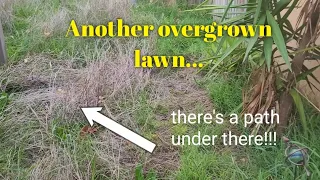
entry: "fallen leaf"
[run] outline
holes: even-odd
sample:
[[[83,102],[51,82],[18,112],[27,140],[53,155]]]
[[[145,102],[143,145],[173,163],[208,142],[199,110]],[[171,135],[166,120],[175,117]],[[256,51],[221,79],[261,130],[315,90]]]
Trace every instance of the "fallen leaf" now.
[[[80,136],[84,136],[88,134],[92,134],[96,133],[98,129],[93,127],[91,127],[88,125],[87,125],[83,127],[80,132]]]

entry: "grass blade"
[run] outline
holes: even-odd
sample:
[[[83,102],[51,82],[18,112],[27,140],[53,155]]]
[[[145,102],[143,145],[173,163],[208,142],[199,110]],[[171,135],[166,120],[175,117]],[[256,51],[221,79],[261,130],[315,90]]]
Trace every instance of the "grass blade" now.
[[[231,0],[228,5],[227,8],[226,8],[224,13],[221,19],[221,22],[223,22],[226,17],[227,14],[230,8],[230,7],[234,1],[235,0]]]
[[[290,95],[291,95],[293,99],[299,114],[301,122],[306,139],[307,137],[307,122],[304,108],[302,100],[299,94],[295,89],[291,89],[290,91]]]

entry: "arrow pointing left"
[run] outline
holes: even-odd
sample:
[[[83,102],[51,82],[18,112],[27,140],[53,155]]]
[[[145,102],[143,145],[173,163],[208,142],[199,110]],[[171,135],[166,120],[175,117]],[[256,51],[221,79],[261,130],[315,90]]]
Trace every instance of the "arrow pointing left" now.
[[[118,123],[102,114],[98,111],[102,111],[102,107],[91,107],[87,108],[81,108],[81,109],[92,127],[93,125],[93,121],[94,121],[108,129],[121,136],[135,144],[146,150],[151,153],[152,153],[154,149],[156,146],[156,144],[150,141],[136,133]]]

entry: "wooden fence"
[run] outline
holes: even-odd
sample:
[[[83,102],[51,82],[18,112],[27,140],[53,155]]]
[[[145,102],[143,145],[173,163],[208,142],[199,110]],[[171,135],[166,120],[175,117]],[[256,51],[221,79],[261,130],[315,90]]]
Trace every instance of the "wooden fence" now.
[[[240,15],[246,11],[246,8],[230,8],[226,17],[229,18],[235,17]],[[213,0],[212,3],[213,5],[224,6],[228,6],[228,5],[230,2],[230,0]],[[213,14],[215,19],[219,19],[223,14],[225,10],[223,9],[216,9],[218,10],[213,10]],[[238,5],[247,3],[247,0],[235,0],[231,3],[234,5]]]
[[[6,63],[7,53],[6,55],[5,41],[2,27],[1,22],[0,20],[0,65],[2,65]]]

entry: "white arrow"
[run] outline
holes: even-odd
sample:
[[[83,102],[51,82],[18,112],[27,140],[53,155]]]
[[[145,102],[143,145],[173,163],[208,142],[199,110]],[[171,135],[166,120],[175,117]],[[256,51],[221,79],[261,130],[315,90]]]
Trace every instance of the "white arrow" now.
[[[152,153],[156,146],[157,145],[143,137],[127,128],[119,124],[113,120],[105,116],[98,111],[102,111],[102,107],[90,107],[88,108],[81,108],[81,109],[92,127],[93,125],[93,121],[95,121],[106,128],[121,136],[135,144],[146,150],[151,153]]]

